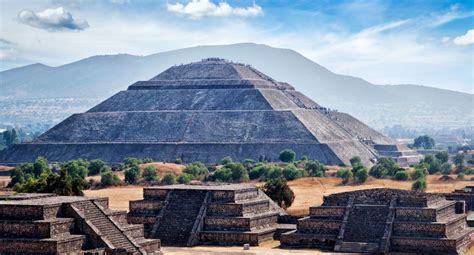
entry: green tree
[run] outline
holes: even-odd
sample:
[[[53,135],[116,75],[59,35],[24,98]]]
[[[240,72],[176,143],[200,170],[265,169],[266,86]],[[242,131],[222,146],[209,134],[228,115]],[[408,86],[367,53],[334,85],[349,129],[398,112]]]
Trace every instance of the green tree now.
[[[230,164],[233,163],[233,159],[229,156],[227,156],[223,158],[221,162],[222,165]]]
[[[162,184],[167,185],[171,185],[176,184],[176,175],[173,173],[168,173],[164,175],[161,181]]]
[[[416,179],[412,184],[412,190],[417,191],[423,191],[425,190],[427,186],[426,181],[424,178],[418,178],[420,179]]]
[[[228,182],[232,180],[232,172],[230,168],[224,167],[222,167],[220,168],[214,172],[213,177],[214,180],[224,182]]]
[[[280,152],[279,159],[283,162],[289,163],[294,161],[296,157],[296,153],[293,150],[287,149]]]
[[[407,172],[405,171],[399,171],[395,174],[394,179],[398,181],[403,181],[408,180],[409,176]]]
[[[434,155],[430,154],[426,154],[423,159],[422,162],[429,164],[430,164],[435,161],[435,159]]]
[[[440,168],[441,168],[441,173],[447,175],[451,173],[452,164],[445,162],[447,163],[443,163]]]
[[[182,164],[183,162],[181,158],[176,158],[174,162],[176,164]]]
[[[121,166],[121,169],[125,169],[130,168],[134,166],[138,167],[141,163],[142,165],[142,161],[136,158],[130,157],[126,158],[125,158]]]
[[[416,165],[415,166],[415,171],[411,173],[411,178],[414,180],[421,179],[419,178],[424,178],[429,174],[428,169],[428,165],[425,163],[421,163]]]
[[[302,171],[292,164],[288,164],[287,167],[286,165],[282,171],[282,174],[285,179],[289,181],[297,179],[303,176],[303,175]]]
[[[18,143],[19,141],[18,135],[16,130],[13,128],[14,129],[4,131],[3,134],[3,139],[6,146],[9,147],[14,144]]]
[[[92,176],[100,174],[101,169],[105,166],[106,166],[105,162],[99,159],[95,159],[97,160],[91,160],[88,167],[88,175]]]
[[[443,163],[444,163],[448,162],[449,158],[449,155],[447,151],[440,151],[442,152],[437,152],[435,156],[435,157]]]
[[[464,167],[464,153],[457,153],[453,158],[453,163],[455,164],[456,168],[456,173],[459,173],[463,171]]]
[[[434,139],[427,135],[424,135],[417,137],[414,141],[413,147],[418,148],[431,149],[434,147],[435,143]]]
[[[271,179],[266,182],[263,188],[264,193],[268,196],[274,201],[281,207],[285,209],[290,207],[294,201],[295,197],[294,193],[288,185],[286,179],[282,178],[278,178],[274,179]]]
[[[361,165],[363,165],[362,162],[361,158],[359,156],[355,156],[351,158],[350,161],[351,166],[354,167]]]
[[[33,170],[35,178],[36,177],[40,176],[41,174],[45,172],[49,173],[50,171],[50,167],[49,169],[48,163],[46,159],[42,157],[38,157],[35,161],[33,165]]]
[[[159,179],[159,177],[157,173],[156,168],[152,165],[148,165],[150,166],[146,166],[143,171],[143,176],[144,180],[149,181],[158,181]]]
[[[144,158],[142,161],[143,164],[155,162],[154,161],[152,158],[146,157],[148,158]]]
[[[192,179],[201,179],[206,175],[209,173],[209,172],[206,166],[200,162],[194,162],[192,163],[187,165],[183,171],[183,173],[185,173],[190,175],[194,178]]]
[[[305,170],[308,174],[309,176],[313,176],[320,177],[325,175],[325,166],[318,161],[316,160],[312,161],[307,161],[305,164]]]
[[[113,172],[110,168],[111,167],[106,167],[101,170],[101,185],[105,187],[113,185],[118,185],[120,182],[120,180],[116,173]]]
[[[344,184],[348,183],[353,176],[353,174],[351,170],[347,169],[339,169],[336,173],[337,177],[341,178],[342,179],[342,183]]]
[[[369,174],[377,178],[381,178],[385,176],[392,176],[398,171],[399,167],[393,159],[388,157],[382,157],[380,158],[379,158],[376,164],[370,169]]]
[[[66,170],[71,177],[80,176],[78,177],[84,178],[87,176],[89,163],[86,160],[80,159],[76,160],[71,160],[64,163],[61,167],[62,168],[66,169]]]
[[[368,173],[368,169],[362,166],[362,168],[360,168],[356,171],[355,176],[356,180],[361,183],[363,183],[367,180],[369,176]]]
[[[177,182],[180,184],[189,184],[191,181],[193,177],[194,176],[192,176],[188,174],[184,173],[180,175],[177,178]]]
[[[429,164],[428,169],[429,174],[435,174],[441,171],[441,166],[442,164],[440,160],[436,159],[435,159]]]
[[[128,168],[124,171],[125,181],[130,184],[132,184],[137,183],[141,176],[140,168],[136,165],[129,168]]]
[[[267,174],[266,172],[265,178],[266,180],[273,179],[281,178],[283,177],[282,168],[277,166],[275,166],[270,168],[269,167]]]

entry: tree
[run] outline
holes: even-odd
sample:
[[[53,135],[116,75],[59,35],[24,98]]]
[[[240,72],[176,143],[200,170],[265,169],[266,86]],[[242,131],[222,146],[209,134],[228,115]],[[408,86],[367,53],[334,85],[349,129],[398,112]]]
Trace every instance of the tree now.
[[[241,164],[239,163],[231,163],[233,164],[228,164],[224,167],[230,169],[232,174],[232,180],[239,182],[244,182],[249,180],[249,177],[247,169]]]
[[[136,158],[130,157],[126,158],[125,158],[121,166],[121,169],[126,169],[131,167],[136,166],[138,167],[141,163],[142,165],[142,161]]]
[[[68,173],[71,177],[80,176],[78,177],[84,178],[87,176],[89,163],[86,160],[80,159],[76,160],[71,160],[64,163],[61,167],[61,168],[65,168]]]
[[[439,159],[435,159],[429,164],[428,169],[429,174],[435,174],[441,171],[441,166],[442,164],[440,160]]]
[[[368,174],[368,169],[362,166],[362,168],[360,168],[356,171],[355,176],[356,180],[361,183],[367,181],[369,175]]]
[[[113,185],[116,185],[120,183],[120,180],[116,173],[112,172],[113,171],[109,168],[111,167],[106,167],[101,170],[101,185],[105,187]]]
[[[159,180],[159,177],[157,173],[156,169],[153,165],[149,165],[144,168],[142,176],[143,176],[144,180],[149,181],[155,181]]]
[[[209,172],[206,166],[200,162],[194,162],[192,163],[187,165],[183,171],[183,173],[185,173],[191,175],[193,179],[203,179],[201,178],[209,173]]]
[[[395,175],[395,177],[394,175],[395,180],[399,181],[403,181],[408,180],[409,176],[407,172],[405,171],[398,171]]]
[[[294,192],[291,189],[288,185],[286,180],[283,178],[279,178],[275,179],[271,179],[266,182],[263,188],[264,193],[268,196],[274,201],[281,207],[285,209],[291,206],[295,198]]]
[[[233,159],[229,156],[227,156],[223,158],[221,162],[222,165],[224,165],[228,164],[233,163]]]
[[[182,164],[183,163],[181,158],[176,158],[174,162],[176,164]]]
[[[293,150],[287,149],[280,152],[279,159],[283,162],[289,163],[294,161],[296,157],[296,153]]]
[[[416,179],[413,183],[412,186],[412,190],[417,191],[423,191],[425,190],[427,186],[426,181],[424,178],[418,178],[420,179]]]
[[[102,160],[98,159],[94,160],[91,160],[88,167],[88,175],[90,175],[91,176],[100,174],[101,169],[106,165]]]
[[[177,182],[181,184],[189,184],[191,181],[193,177],[191,175],[184,173],[180,175],[179,175],[177,179]]]
[[[3,139],[6,146],[9,147],[14,144],[19,142],[17,131],[13,128],[14,129],[4,131],[2,134],[3,134]]]
[[[173,173],[168,173],[164,175],[161,181],[162,184],[167,185],[171,185],[176,184],[176,175]]]
[[[33,172],[35,177],[41,176],[40,175],[44,172],[50,172],[50,171],[47,160],[46,159],[42,157],[37,157],[33,165]]]
[[[232,172],[230,168],[222,167],[214,172],[213,177],[214,180],[224,182],[228,182],[232,180]]]
[[[361,165],[362,165],[362,162],[360,157],[359,156],[355,156],[351,158],[350,161],[351,166],[354,167]]]
[[[451,166],[451,164],[446,162],[447,163],[443,163],[440,168],[441,168],[441,173],[447,175],[451,173],[452,164]]]
[[[292,164],[289,164],[283,169],[282,174],[285,179],[289,181],[297,179],[303,176],[303,175],[302,171]]]
[[[422,162],[429,164],[430,164],[435,161],[435,157],[431,154],[426,154],[423,159]]]
[[[311,176],[319,177],[324,176],[325,172],[325,168],[323,164],[320,164],[320,162],[316,160],[312,161],[307,161],[305,164],[305,171]]]
[[[416,138],[415,138],[413,146],[416,148],[432,149],[434,147],[435,143],[434,139],[427,135],[423,135]]]
[[[415,180],[422,178],[424,178],[429,174],[428,169],[428,165],[425,163],[421,163],[415,166],[415,171],[411,173],[411,178]]]
[[[148,158],[144,158],[142,161],[143,164],[150,163],[152,163],[154,160],[152,158],[146,157]]]
[[[341,178],[342,179],[342,183],[344,184],[348,183],[351,178],[352,180],[353,175],[352,171],[348,169],[339,169],[336,173],[337,177]]]
[[[440,151],[442,152],[437,152],[435,156],[435,157],[443,163],[444,163],[448,162],[449,158],[449,155],[447,151]]]
[[[135,165],[129,168],[128,168],[124,171],[125,181],[130,184],[133,184],[137,182],[140,178],[140,171],[139,167]]]
[[[369,174],[377,178],[381,178],[385,176],[392,176],[398,171],[399,167],[396,163],[392,158],[384,157],[380,157],[382,158],[379,158],[376,164],[370,169]]]
[[[464,153],[457,153],[453,158],[453,163],[455,164],[456,168],[456,173],[459,173],[463,171],[464,167]]]

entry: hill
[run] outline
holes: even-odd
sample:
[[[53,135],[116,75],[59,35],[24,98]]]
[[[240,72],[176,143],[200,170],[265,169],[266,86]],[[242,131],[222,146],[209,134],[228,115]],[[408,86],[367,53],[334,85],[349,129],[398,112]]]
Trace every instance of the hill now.
[[[136,56],[124,54],[91,57],[72,63],[56,67],[51,67],[40,64],[36,64],[0,72],[0,110],[6,103],[16,108],[22,108],[22,101],[40,98],[47,99],[67,98],[69,100],[55,100],[60,104],[65,105],[72,100],[82,105],[84,110],[139,80],[147,80],[172,65],[193,62],[209,57],[219,57],[251,65],[279,81],[288,82],[323,106],[347,112],[376,128],[398,124],[410,127],[464,127],[473,125],[474,114],[472,110],[474,102],[474,95],[416,85],[374,85],[360,78],[336,74],[294,51],[249,43],[214,46],[200,46],[171,51],[145,56]],[[48,112],[48,107],[40,107],[32,116],[31,122],[45,121],[40,117]],[[0,123],[15,123],[17,119],[7,115],[0,115]],[[58,114],[55,121],[65,117]],[[11,107],[3,110],[14,112]],[[29,118],[22,118],[26,124]]]

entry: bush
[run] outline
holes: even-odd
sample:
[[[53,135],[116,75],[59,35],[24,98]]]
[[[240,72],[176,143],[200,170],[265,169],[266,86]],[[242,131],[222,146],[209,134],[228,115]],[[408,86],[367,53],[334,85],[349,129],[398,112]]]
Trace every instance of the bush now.
[[[360,157],[358,156],[354,156],[356,157],[352,157],[350,160],[350,163],[352,167],[358,166],[363,164],[362,163],[362,162]]]
[[[189,184],[191,181],[193,177],[194,176],[192,176],[188,174],[184,173],[180,175],[179,175],[177,179],[177,182],[181,184]]]
[[[416,179],[413,183],[412,186],[412,190],[417,191],[423,191],[425,190],[427,186],[426,181],[424,178],[418,178],[420,179]]]
[[[453,158],[453,163],[455,164],[456,168],[456,173],[459,173],[463,171],[464,167],[464,154],[462,153],[457,153]]]
[[[266,182],[263,188],[264,193],[268,196],[274,201],[281,207],[285,209],[290,207],[294,201],[295,197],[294,193],[288,185],[286,180],[283,178],[278,178],[274,179],[271,179]]]
[[[232,180],[232,172],[229,168],[223,167],[214,172],[213,177],[214,180],[224,182],[228,182]]]
[[[171,185],[176,184],[176,175],[173,173],[168,173],[164,175],[161,181],[162,184],[167,185]]]
[[[43,172],[50,172],[50,171],[47,160],[46,159],[42,157],[37,157],[33,165],[33,172],[35,177],[39,177]]]
[[[300,160],[303,161],[308,161],[308,157],[305,155],[303,155]]]
[[[377,162],[371,169],[369,172],[370,175],[376,178],[381,178],[385,176],[392,176],[398,171],[399,167],[396,163],[392,158],[385,157],[381,157]]]
[[[435,156],[437,159],[441,161],[441,163],[445,163],[448,162],[449,158],[449,155],[447,151],[442,151],[437,153],[436,152]]]
[[[317,177],[321,177],[325,175],[325,168],[323,164],[320,164],[320,162],[316,160],[312,161],[309,161],[305,163],[305,167],[304,168],[306,172],[307,172],[309,176]]]
[[[182,164],[183,163],[181,158],[176,158],[174,162],[176,164]]]
[[[428,169],[429,174],[435,174],[441,171],[441,166],[442,164],[440,160],[436,159],[435,159],[429,164]]]
[[[289,180],[294,180],[303,176],[302,171],[292,164],[289,164],[283,169],[282,174],[285,179],[291,181]]]
[[[158,170],[152,165],[150,165],[144,168],[142,176],[143,176],[144,180],[149,181],[158,181],[159,179],[159,178],[158,174],[156,170]]]
[[[122,164],[121,169],[125,169],[130,168],[134,166],[138,167],[141,163],[142,165],[142,161],[136,158],[130,157],[126,158],[125,158]]]
[[[415,148],[419,148],[421,147],[425,149],[431,149],[434,147],[435,143],[434,139],[426,135],[424,135],[417,137],[414,141],[413,147],[414,146]]]
[[[364,167],[360,168],[359,168],[355,174],[355,177],[358,182],[362,183],[366,181],[367,181],[369,175],[368,174],[368,169]]]
[[[296,153],[293,150],[287,149],[280,152],[279,159],[283,162],[289,163],[294,161],[296,157]]]
[[[395,174],[394,178],[395,180],[400,181],[404,181],[408,180],[409,176],[407,172],[405,171],[399,171]]]
[[[61,167],[62,168],[66,169],[66,170],[71,177],[80,176],[78,177],[85,178],[88,174],[88,170],[89,162],[86,161],[81,159],[77,159],[79,160],[73,160],[65,162]]]
[[[189,174],[194,179],[201,179],[206,175],[209,173],[209,172],[206,166],[200,162],[194,162],[192,163],[187,165],[183,171],[183,173]]]
[[[351,178],[352,180],[353,175],[352,171],[348,169],[339,169],[336,173],[337,177],[341,178],[342,179],[342,183],[344,184],[348,183]]]
[[[106,165],[102,160],[98,159],[90,161],[88,168],[88,175],[91,176],[97,175],[100,174],[101,169]]]
[[[233,163],[233,159],[229,156],[227,156],[223,158],[221,162],[222,165],[230,164]]]
[[[472,169],[468,169],[465,171],[464,172],[465,175],[474,175],[474,168],[470,168]]]
[[[108,167],[101,169],[101,185],[105,187],[113,185],[118,185],[120,182],[118,175],[111,171],[112,170]]]
[[[463,173],[459,173],[457,176],[458,179],[460,180],[464,180],[465,178],[465,174]]]
[[[440,168],[441,173],[447,175],[451,173],[452,165],[449,163],[443,163]]]
[[[414,180],[421,179],[419,178],[424,178],[429,174],[428,172],[426,163],[422,163],[415,166],[415,171],[411,173],[411,178]]]
[[[275,179],[282,178],[283,176],[282,169],[280,167],[276,166],[269,168],[268,171],[265,176],[265,180]]]
[[[140,172],[138,165],[137,166],[133,166],[129,168],[128,168],[124,171],[125,181],[130,184],[134,184],[135,183],[139,180],[141,175]]]
[[[232,164],[228,164],[224,167],[229,168],[230,168],[232,175],[232,179],[235,181],[240,182],[244,182],[249,180],[249,177],[247,169],[241,164],[239,163],[234,163]]]

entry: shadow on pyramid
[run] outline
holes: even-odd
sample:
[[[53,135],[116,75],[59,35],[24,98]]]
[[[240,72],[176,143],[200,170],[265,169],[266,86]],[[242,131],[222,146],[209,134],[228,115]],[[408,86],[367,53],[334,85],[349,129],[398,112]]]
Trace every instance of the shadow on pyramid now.
[[[0,163],[10,165],[32,161],[40,155],[55,163],[73,159],[101,159],[112,164],[121,162],[125,157],[150,158],[161,161],[173,161],[179,157],[185,162],[200,161],[204,163],[217,163],[227,155],[240,162],[246,159],[273,161],[278,160],[279,154],[283,149],[291,149],[296,152],[298,158],[303,156],[333,165],[349,164],[349,158],[359,156],[365,164],[370,165],[378,156],[389,156],[395,158],[402,166],[418,161],[421,156],[377,132],[350,115],[322,107],[286,83],[278,82],[249,66],[215,58],[209,58],[196,63],[174,66],[148,81],[139,81],[84,113],[74,114],[30,143],[17,144],[0,153]]]

